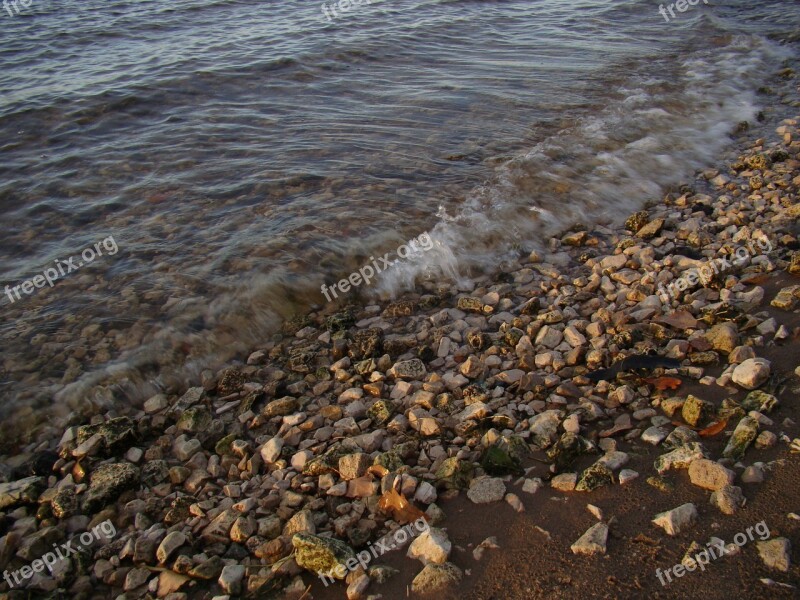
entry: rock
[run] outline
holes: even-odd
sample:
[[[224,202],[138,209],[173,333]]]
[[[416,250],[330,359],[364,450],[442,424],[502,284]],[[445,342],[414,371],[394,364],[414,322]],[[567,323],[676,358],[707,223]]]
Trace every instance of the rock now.
[[[470,356],[461,365],[459,369],[462,375],[470,379],[474,379],[480,376],[484,371],[485,367],[482,361],[475,356]]]
[[[774,395],[768,394],[760,390],[755,390],[750,392],[741,404],[743,410],[747,412],[756,411],[763,413],[771,412],[778,405],[778,400]]]
[[[497,444],[495,444],[486,449],[481,459],[481,466],[487,474],[494,476],[502,476],[510,474],[520,474],[523,472],[521,468],[519,460],[511,455]]]
[[[262,410],[261,415],[267,419],[270,419],[277,416],[284,416],[293,414],[300,408],[298,399],[288,396],[269,402]]]
[[[362,453],[355,453],[346,455],[340,458],[338,463],[339,469],[339,473],[342,479],[347,480],[351,480],[364,476],[371,462],[369,455]]]
[[[564,337],[563,332],[548,325],[545,325],[538,333],[535,342],[536,345],[542,345],[549,349],[553,349],[560,344]]]
[[[758,422],[750,416],[745,416],[737,425],[726,447],[723,452],[723,457],[738,460],[743,458],[748,447],[758,434]]]
[[[412,592],[421,594],[430,593],[443,589],[452,584],[458,583],[462,579],[463,575],[462,571],[452,563],[436,564],[431,563],[425,566],[421,572],[416,576],[412,582],[411,588]]]
[[[384,400],[377,400],[367,411],[367,416],[375,420],[378,425],[381,425],[388,422],[391,418],[395,411],[394,406],[391,402]]]
[[[505,485],[501,478],[497,478],[482,476],[471,481],[467,494],[468,498],[475,504],[482,504],[500,501],[504,497],[506,490]]]
[[[524,480],[522,490],[523,492],[533,494],[543,487],[543,481],[537,477],[538,478],[526,479]]]
[[[165,564],[181,546],[186,543],[186,537],[182,532],[174,531],[168,534],[161,542],[158,547],[156,554],[157,559],[160,564]]]
[[[775,298],[771,301],[771,305],[782,310],[793,310],[800,299],[800,285],[794,285],[781,289],[778,293]]]
[[[652,239],[658,235],[665,224],[665,220],[662,218],[657,218],[643,226],[636,234],[639,238],[646,240]]]
[[[612,485],[614,482],[614,476],[612,471],[606,466],[599,462],[597,462],[584,470],[580,476],[575,487],[575,491],[585,491],[590,492],[604,485]]]
[[[705,337],[711,345],[713,349],[729,355],[736,348],[739,340],[738,330],[735,324],[731,322],[723,322],[715,325],[705,333]]]
[[[100,465],[90,476],[90,487],[84,495],[82,503],[82,510],[87,513],[93,513],[115,500],[121,493],[138,485],[140,480],[140,470],[129,462]]]
[[[577,480],[577,473],[565,473],[556,476],[551,479],[551,488],[561,491],[574,491]]]
[[[99,436],[103,448],[107,454],[113,454],[124,451],[135,441],[136,437],[135,427],[132,421],[127,417],[118,417],[105,422],[94,425],[87,425],[78,428],[76,440],[79,446],[95,436]]]
[[[762,358],[756,358],[754,359],[749,359],[736,366],[732,374],[732,379],[734,383],[748,390],[752,390],[760,386],[767,381],[770,375],[770,362]]]
[[[657,445],[663,441],[669,435],[669,431],[662,427],[655,426],[651,426],[643,432],[641,439],[646,443]]]
[[[206,431],[211,423],[212,419],[212,415],[209,409],[205,406],[196,406],[188,409],[182,413],[176,424],[177,430],[188,433],[198,433]]]
[[[212,556],[190,570],[188,574],[192,577],[207,580],[211,580],[216,579],[220,576],[225,564],[220,556]]]
[[[346,592],[346,596],[347,600],[362,600],[371,581],[370,577],[366,574],[362,573],[356,577],[348,586]]]
[[[735,475],[734,472],[726,468],[715,461],[701,458],[694,461],[689,465],[688,472],[690,479],[693,484],[705,489],[715,491],[733,483]]]
[[[44,490],[46,483],[43,477],[34,476],[15,481],[4,483],[0,483],[0,510],[21,503],[34,503],[38,498],[40,493]]]
[[[605,554],[608,534],[608,527],[605,523],[599,522],[588,529],[576,542],[571,545],[571,551],[575,554],[588,555],[601,554]]]
[[[686,503],[674,509],[657,514],[652,522],[663,529],[668,535],[672,536],[676,535],[694,523],[698,515],[695,505],[691,503]]]
[[[762,468],[756,465],[751,465],[746,468],[742,474],[741,477],[742,482],[750,484],[755,483],[762,483],[764,480],[764,472]]]
[[[552,445],[558,438],[558,428],[561,422],[562,412],[557,410],[547,410],[535,416],[530,422],[530,427],[531,437],[529,442],[535,449],[542,450],[546,449]]]
[[[624,485],[630,482],[639,477],[639,473],[633,470],[629,469],[622,469],[620,472],[618,477],[620,485]]]
[[[777,442],[777,436],[773,432],[764,430],[760,433],[756,439],[755,444],[756,449],[765,449],[774,446]]]
[[[784,572],[788,572],[790,567],[790,560],[791,544],[789,539],[781,537],[769,540],[757,542],[757,548],[760,556],[765,565],[769,568]]]
[[[698,442],[691,442],[659,457],[654,464],[656,470],[660,475],[671,469],[679,469],[688,468],[692,462],[706,457],[705,448]]]
[[[344,579],[348,571],[346,564],[349,560],[355,562],[356,558],[355,552],[345,543],[333,538],[325,538],[305,533],[297,533],[292,538],[292,544],[296,550],[295,559],[300,567],[319,575],[324,575],[329,578]]]
[[[691,426],[696,427],[701,423],[705,422],[713,417],[715,410],[714,405],[709,402],[696,397],[692,395],[688,395],[682,407],[682,417]]]
[[[717,507],[725,514],[732,515],[745,504],[745,499],[740,487],[731,485],[726,485],[712,493],[710,500],[711,504]]]
[[[389,370],[388,374],[398,379],[421,380],[425,377],[427,372],[423,362],[418,359],[413,359],[409,360],[396,362],[393,367]]]
[[[232,595],[237,595],[241,593],[241,583],[245,574],[245,565],[227,565],[223,568],[218,580],[218,582],[224,593]]]
[[[407,552],[408,557],[421,560],[425,564],[432,563],[443,564],[448,560],[452,547],[447,535],[443,530],[434,527],[430,527],[411,543]]]
[[[265,443],[260,450],[260,454],[265,463],[271,464],[277,461],[280,456],[285,441],[279,436],[275,436]]]
[[[627,218],[624,225],[625,229],[634,234],[636,233],[649,222],[649,213],[646,211],[640,211],[633,214]],[[625,254],[620,254],[615,256],[625,258]],[[626,263],[623,259],[622,264]]]
[[[472,479],[472,464],[467,461],[463,461],[457,457],[453,456],[445,460],[436,471],[436,478],[441,486],[447,489],[451,489],[461,490],[467,487]]]
[[[182,586],[191,580],[190,577],[167,570],[165,570],[159,574],[157,594],[159,598],[164,598],[170,594],[178,592]]]
[[[509,493],[505,495],[505,500],[516,512],[521,513],[525,511],[525,508],[519,497],[515,494]]]
[[[414,495],[414,500],[423,504],[431,504],[436,502],[437,496],[436,488],[433,485],[426,481],[422,481],[418,486]]]

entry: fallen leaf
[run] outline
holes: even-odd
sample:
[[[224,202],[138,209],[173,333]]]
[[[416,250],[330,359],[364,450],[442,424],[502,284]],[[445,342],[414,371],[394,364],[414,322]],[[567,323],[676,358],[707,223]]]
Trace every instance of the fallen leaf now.
[[[383,512],[391,514],[395,520],[402,524],[410,523],[422,518],[428,521],[428,516],[419,509],[414,506],[401,494],[394,489],[391,489],[384,493],[379,500],[378,505]]]
[[[722,432],[726,428],[728,421],[727,417],[717,422],[713,423],[707,427],[699,431],[699,435],[703,437],[709,437],[714,436]]]
[[[677,329],[683,330],[697,327],[699,322],[687,311],[677,311],[654,320],[671,326]]]
[[[673,390],[679,388],[683,381],[675,377],[661,376],[663,377],[649,378],[644,379],[645,382],[654,386],[659,391],[663,391],[669,389]]]

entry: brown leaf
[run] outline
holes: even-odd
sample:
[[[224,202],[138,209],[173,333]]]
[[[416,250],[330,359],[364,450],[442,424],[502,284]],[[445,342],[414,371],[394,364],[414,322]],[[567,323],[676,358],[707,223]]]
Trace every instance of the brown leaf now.
[[[379,508],[384,512],[392,515],[395,520],[402,524],[414,522],[420,518],[428,519],[427,515],[413,505],[401,494],[394,489],[391,489],[380,496],[378,503]]]
[[[669,325],[677,329],[683,330],[697,327],[699,322],[687,311],[676,311],[668,315],[655,319],[655,321]]]
[[[713,423],[707,427],[699,431],[699,435],[703,437],[709,437],[714,436],[722,432],[726,428],[728,421],[728,417],[717,422]]]
[[[679,388],[682,383],[682,380],[673,377],[664,376],[660,377],[643,379],[645,382],[654,386],[659,391],[663,391],[669,389],[673,390]]]

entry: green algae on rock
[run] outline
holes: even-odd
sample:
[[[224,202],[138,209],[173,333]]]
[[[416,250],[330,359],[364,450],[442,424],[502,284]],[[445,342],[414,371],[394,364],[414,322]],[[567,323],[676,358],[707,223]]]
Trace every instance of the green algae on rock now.
[[[292,536],[292,544],[296,551],[295,560],[300,567],[326,577],[340,579],[344,579],[348,573],[347,562],[356,560],[356,555],[352,548],[338,539],[323,537],[307,533],[297,533]]]
[[[749,446],[757,436],[759,431],[758,422],[751,417],[746,416],[739,422],[734,431],[732,436],[723,452],[723,457],[738,460],[744,457],[745,452]]]

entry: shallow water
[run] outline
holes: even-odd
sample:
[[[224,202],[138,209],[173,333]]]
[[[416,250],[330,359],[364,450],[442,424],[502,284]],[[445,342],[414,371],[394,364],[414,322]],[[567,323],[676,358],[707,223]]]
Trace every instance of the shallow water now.
[[[325,300],[319,290],[427,230],[437,245],[414,261],[402,261],[361,292],[392,296],[421,276],[468,276],[518,251],[534,249],[547,232],[577,221],[604,223],[641,206],[718,156],[737,122],[753,119],[766,99],[756,91],[795,51],[781,40],[800,26],[800,4],[779,0],[761,6],[738,0],[697,5],[667,24],[653,3],[641,1],[443,1],[387,0],[358,7],[330,23],[314,1],[35,1],[13,17],[0,12],[0,208],[6,233],[0,240],[0,285],[13,287],[112,235],[120,249],[13,303],[2,294],[0,386],[3,405],[48,406],[55,400],[68,407],[139,400],[163,386],[170,369],[191,373],[210,361],[218,363],[268,338],[280,320]]]

